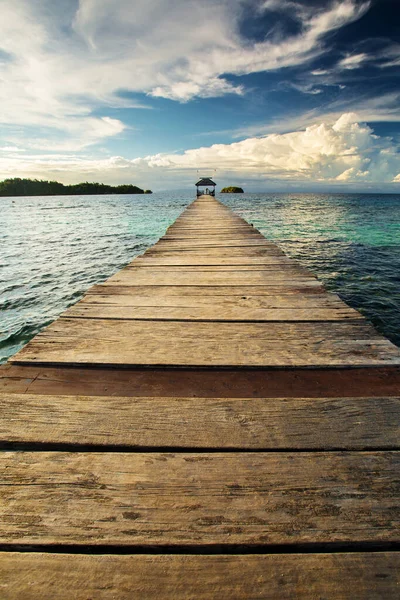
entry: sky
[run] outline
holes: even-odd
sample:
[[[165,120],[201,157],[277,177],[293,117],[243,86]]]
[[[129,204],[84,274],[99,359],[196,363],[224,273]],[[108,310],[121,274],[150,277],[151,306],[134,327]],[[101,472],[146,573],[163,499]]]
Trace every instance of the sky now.
[[[0,44],[0,178],[25,177],[57,180],[66,183],[97,181],[114,184],[132,183],[154,191],[192,187],[199,175],[212,175],[220,185],[241,185],[248,191],[365,191],[400,192],[400,0],[0,0],[1,29]]]

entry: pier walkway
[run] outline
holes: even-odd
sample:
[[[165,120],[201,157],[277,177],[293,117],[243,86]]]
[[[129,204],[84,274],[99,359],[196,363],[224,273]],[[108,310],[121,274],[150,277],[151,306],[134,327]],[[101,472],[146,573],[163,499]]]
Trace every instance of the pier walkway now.
[[[399,443],[400,389],[400,350],[383,337],[357,312],[325,289],[316,278],[213,197],[201,196],[184,211],[158,243],[102,284],[92,287],[84,298],[33,339],[0,370],[1,475],[0,480],[0,598],[6,600],[131,600],[242,600],[255,598],[296,600],[397,599],[400,595],[400,464]]]

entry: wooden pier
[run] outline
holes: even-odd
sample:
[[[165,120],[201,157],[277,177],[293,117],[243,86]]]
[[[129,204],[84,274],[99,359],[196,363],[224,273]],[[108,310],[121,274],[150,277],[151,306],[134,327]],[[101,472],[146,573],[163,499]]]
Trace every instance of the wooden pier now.
[[[107,281],[90,289],[86,296],[31,341],[0,370],[0,401],[1,459],[0,600],[129,600],[244,600],[256,598],[297,600],[392,599],[400,598],[400,435],[400,350],[376,332],[362,316],[326,290],[317,279],[213,197],[201,196],[184,211],[159,242]]]

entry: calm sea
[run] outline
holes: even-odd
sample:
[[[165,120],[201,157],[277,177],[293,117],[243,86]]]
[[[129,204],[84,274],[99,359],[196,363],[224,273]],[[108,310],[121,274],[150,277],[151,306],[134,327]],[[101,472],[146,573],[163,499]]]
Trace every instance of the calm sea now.
[[[192,199],[190,192],[177,193],[166,192],[143,196],[79,196],[12,198],[0,198],[0,362],[3,362],[70,305],[78,300],[90,286],[105,280],[156,241]],[[224,202],[259,229],[267,237],[275,241],[290,255],[319,276],[329,289],[338,293],[344,300],[367,316],[383,334],[400,346],[400,195],[352,194],[244,194],[220,196]]]

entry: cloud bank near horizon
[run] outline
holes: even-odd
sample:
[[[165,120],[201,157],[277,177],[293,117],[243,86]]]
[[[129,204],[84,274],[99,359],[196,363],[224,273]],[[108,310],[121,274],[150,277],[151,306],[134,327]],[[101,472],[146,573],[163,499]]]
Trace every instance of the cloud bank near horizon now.
[[[182,184],[193,183],[198,168],[205,171],[217,168],[219,179],[232,178],[258,182],[279,181],[285,183],[328,183],[332,185],[358,183],[367,186],[373,182],[396,183],[400,182],[400,169],[398,148],[391,138],[377,136],[367,124],[358,122],[356,114],[348,113],[339,117],[333,124],[323,123],[311,125],[302,131],[249,138],[230,144],[220,144],[188,150],[180,154],[159,154],[132,159],[116,156],[97,160],[78,156],[55,155],[50,158],[46,155],[16,155],[0,160],[0,168],[10,176],[16,172],[36,177],[41,174],[67,183],[88,179],[114,183],[131,180],[149,185],[160,185],[179,180]]]

